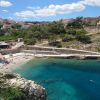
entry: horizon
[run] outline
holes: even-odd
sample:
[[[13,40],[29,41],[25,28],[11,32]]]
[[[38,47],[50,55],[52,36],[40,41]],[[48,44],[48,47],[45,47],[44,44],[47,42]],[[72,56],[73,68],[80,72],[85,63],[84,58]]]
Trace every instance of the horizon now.
[[[18,20],[6,18],[1,18],[0,16],[0,19],[7,20],[15,21],[18,22],[50,22],[63,20],[67,20],[76,19],[77,17],[90,18],[96,18],[100,17],[100,16],[86,16],[88,17],[81,16],[77,16],[74,18],[65,18],[54,20],[39,20],[41,21],[37,20]]]
[[[27,1],[23,0],[19,1],[15,0],[1,0],[0,3],[0,13],[1,13],[0,17],[4,19],[8,19],[18,21],[40,21],[38,22],[47,21],[55,21],[63,19],[66,19],[75,18],[79,16],[88,17],[95,17],[100,16],[99,12],[100,8],[100,0],[70,0],[58,0],[60,1],[56,0],[46,0],[48,1],[42,0],[44,2],[42,2],[39,0],[35,1],[33,0]]]

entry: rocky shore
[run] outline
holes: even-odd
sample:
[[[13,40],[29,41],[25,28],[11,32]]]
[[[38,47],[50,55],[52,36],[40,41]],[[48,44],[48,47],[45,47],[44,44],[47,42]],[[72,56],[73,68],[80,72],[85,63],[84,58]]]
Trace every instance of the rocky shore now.
[[[21,77],[21,76],[17,74],[5,73],[1,73],[0,71],[0,90],[3,90],[9,88],[9,87],[14,88],[18,88],[24,95],[24,100],[46,100],[46,94],[45,89],[41,86],[37,84],[33,81],[29,80],[25,80],[27,79]],[[2,99],[3,100],[7,100],[5,99],[1,96],[2,91],[0,91],[0,100]]]
[[[23,53],[16,53],[11,55],[7,54],[9,55],[4,55],[2,56],[6,59],[5,60],[4,62],[8,62],[9,63],[1,63],[0,66],[0,72],[11,72],[15,69],[17,68],[15,67],[18,67],[28,62],[33,59],[34,59],[34,55],[32,54],[30,54],[26,53],[28,54],[21,52]]]

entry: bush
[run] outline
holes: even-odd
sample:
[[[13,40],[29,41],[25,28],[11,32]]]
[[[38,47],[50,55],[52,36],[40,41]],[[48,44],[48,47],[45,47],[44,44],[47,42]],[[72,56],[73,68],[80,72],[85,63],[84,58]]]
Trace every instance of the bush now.
[[[57,41],[53,42],[50,42],[49,45],[51,46],[55,46],[59,48],[62,47],[61,42]]]
[[[15,78],[15,76],[11,74],[7,74],[6,73],[5,78],[10,79]]]
[[[77,40],[83,43],[91,43],[91,38],[87,35],[87,31],[86,31],[83,29],[79,30],[76,30],[76,35],[75,36]]]
[[[25,44],[30,45],[35,45],[36,41],[36,39],[32,38],[34,39],[25,39],[24,42]]]
[[[97,48],[97,51],[100,52],[100,48]]]
[[[77,40],[83,43],[91,43],[91,40],[89,36],[82,34],[77,34],[76,37]]]
[[[65,35],[62,39],[63,42],[67,42],[71,41],[75,39],[72,35]]]
[[[66,33],[72,35],[76,35],[76,30],[74,29],[70,29],[66,31]]]
[[[7,87],[9,88],[3,89],[0,88],[0,98],[2,98],[2,100],[25,100],[25,95],[17,88]]]

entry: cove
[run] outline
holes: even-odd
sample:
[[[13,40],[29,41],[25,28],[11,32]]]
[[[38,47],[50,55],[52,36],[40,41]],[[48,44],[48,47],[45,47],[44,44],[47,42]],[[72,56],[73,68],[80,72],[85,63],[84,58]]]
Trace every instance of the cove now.
[[[67,59],[63,59],[45,58],[37,58],[32,60],[26,64],[19,67],[14,70],[13,72],[21,74],[21,76],[22,76],[30,80],[34,80],[35,81],[41,85],[46,89],[47,95],[47,99],[50,100],[100,100],[100,60],[85,60]]]

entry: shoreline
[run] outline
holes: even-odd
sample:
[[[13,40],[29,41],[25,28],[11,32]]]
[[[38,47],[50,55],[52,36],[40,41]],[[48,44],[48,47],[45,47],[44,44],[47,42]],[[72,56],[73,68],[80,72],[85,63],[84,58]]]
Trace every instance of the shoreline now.
[[[28,53],[20,52],[22,53],[18,53],[11,55],[13,56],[8,55],[4,55],[4,56],[9,63],[8,64],[4,63],[5,64],[0,64],[0,72],[11,72],[18,67],[25,64],[31,60],[35,58],[41,58],[46,57],[50,58],[48,57],[53,58],[60,58],[71,59],[75,58],[76,59],[83,60],[88,59],[86,60],[91,59],[97,60],[95,59],[99,60],[100,59],[100,55],[87,55],[83,54],[85,55],[79,54],[61,54],[57,55],[51,54],[53,55],[45,54],[38,54]]]
[[[31,60],[34,59],[34,56],[30,54],[25,55],[23,52],[23,55],[18,55],[6,58],[6,60],[10,63],[6,64],[2,64],[0,67],[0,72],[11,72],[18,67],[25,64]],[[6,54],[5,56],[7,56]],[[17,54],[18,54],[18,53],[17,52]]]
[[[98,59],[99,60],[100,59],[100,55],[90,55],[76,54],[67,54],[53,55],[49,55],[45,54],[47,55],[39,54],[41,55],[38,54],[34,56],[37,57],[45,57],[58,58],[62,58],[71,59],[75,58],[76,59],[83,60],[88,59],[86,60],[91,59]]]

